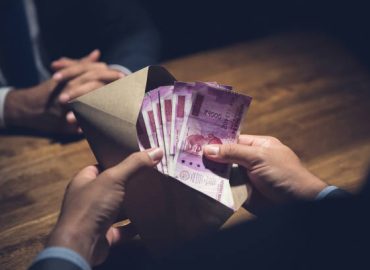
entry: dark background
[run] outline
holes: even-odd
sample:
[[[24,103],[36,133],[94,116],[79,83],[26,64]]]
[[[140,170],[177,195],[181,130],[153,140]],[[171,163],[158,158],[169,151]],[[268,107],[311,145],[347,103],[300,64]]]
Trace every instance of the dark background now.
[[[148,10],[153,20],[160,30],[163,41],[163,60],[199,51],[222,46],[240,41],[248,40],[276,33],[293,31],[297,32],[308,31],[322,32],[341,40],[343,44],[358,54],[362,60],[369,62],[370,57],[369,34],[370,20],[369,9],[366,1],[333,1],[285,0],[281,1],[263,0],[248,1],[230,0],[217,1],[205,0],[169,1],[165,0],[141,0]]]

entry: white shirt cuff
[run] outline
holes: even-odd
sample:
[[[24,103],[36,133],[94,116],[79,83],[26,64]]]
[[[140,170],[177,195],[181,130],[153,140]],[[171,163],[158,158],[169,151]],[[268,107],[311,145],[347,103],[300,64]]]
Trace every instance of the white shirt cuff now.
[[[4,110],[6,95],[7,97],[8,92],[12,90],[12,87],[1,87],[0,90],[0,129],[5,127],[4,114]]]
[[[129,69],[123,66],[116,64],[113,64],[109,65],[109,68],[117,70],[125,74],[126,75],[128,75],[132,73],[133,72]]]
[[[328,186],[326,187],[316,196],[315,200],[321,200],[325,198],[328,194],[337,189],[339,188],[335,186]]]
[[[56,259],[62,259],[70,262],[74,264],[83,270],[91,270],[90,266],[83,257],[74,251],[70,249],[63,247],[48,247],[39,253],[32,263],[32,265],[42,260],[53,258]]]

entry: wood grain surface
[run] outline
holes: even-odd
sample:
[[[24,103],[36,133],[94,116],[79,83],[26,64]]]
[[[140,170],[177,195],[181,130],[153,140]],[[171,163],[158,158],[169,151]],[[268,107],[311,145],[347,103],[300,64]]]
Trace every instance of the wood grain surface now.
[[[336,41],[318,34],[284,34],[250,42],[237,44],[216,50],[205,52],[164,63],[165,67],[180,81],[216,81],[223,84],[231,85],[254,98],[246,119],[246,132],[253,134],[265,134],[275,136],[288,145],[298,154],[311,171],[328,183],[338,186],[352,192],[358,191],[363,184],[362,179],[368,168],[370,153],[370,78],[368,70]],[[64,190],[71,177],[82,167],[96,162],[85,140],[62,143],[57,140],[26,135],[16,135],[3,132],[0,136],[0,269],[25,269],[41,249],[46,238],[56,221]],[[247,211],[241,211],[235,215],[248,215]]]

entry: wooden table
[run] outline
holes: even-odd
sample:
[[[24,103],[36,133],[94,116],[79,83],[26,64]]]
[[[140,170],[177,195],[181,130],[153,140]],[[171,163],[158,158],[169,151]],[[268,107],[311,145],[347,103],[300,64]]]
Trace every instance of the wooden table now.
[[[286,34],[234,45],[229,47],[197,54],[168,62],[164,64],[180,81],[216,81],[243,90],[254,98],[246,120],[248,134],[268,134],[277,137],[295,150],[307,166],[311,170],[325,181],[355,193],[363,185],[361,180],[367,169],[370,151],[370,82],[369,71],[336,42],[323,36],[315,34]],[[96,162],[85,140],[62,144],[47,138],[2,134],[0,140],[0,267],[4,270],[9,269],[25,269],[42,247],[44,242],[56,219],[66,185],[73,175],[84,166]]]

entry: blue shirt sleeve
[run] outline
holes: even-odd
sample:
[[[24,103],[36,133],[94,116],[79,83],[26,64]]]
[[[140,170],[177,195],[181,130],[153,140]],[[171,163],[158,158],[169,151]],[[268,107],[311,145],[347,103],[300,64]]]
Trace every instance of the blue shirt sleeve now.
[[[53,259],[62,259],[72,263],[79,267],[82,270],[91,270],[90,266],[83,257],[74,251],[70,249],[63,247],[49,247],[40,252],[33,262],[32,265],[42,260],[55,258]]]
[[[335,190],[336,190],[339,188],[335,186],[328,186],[326,187],[316,196],[315,200],[321,200],[323,199],[329,194]]]

